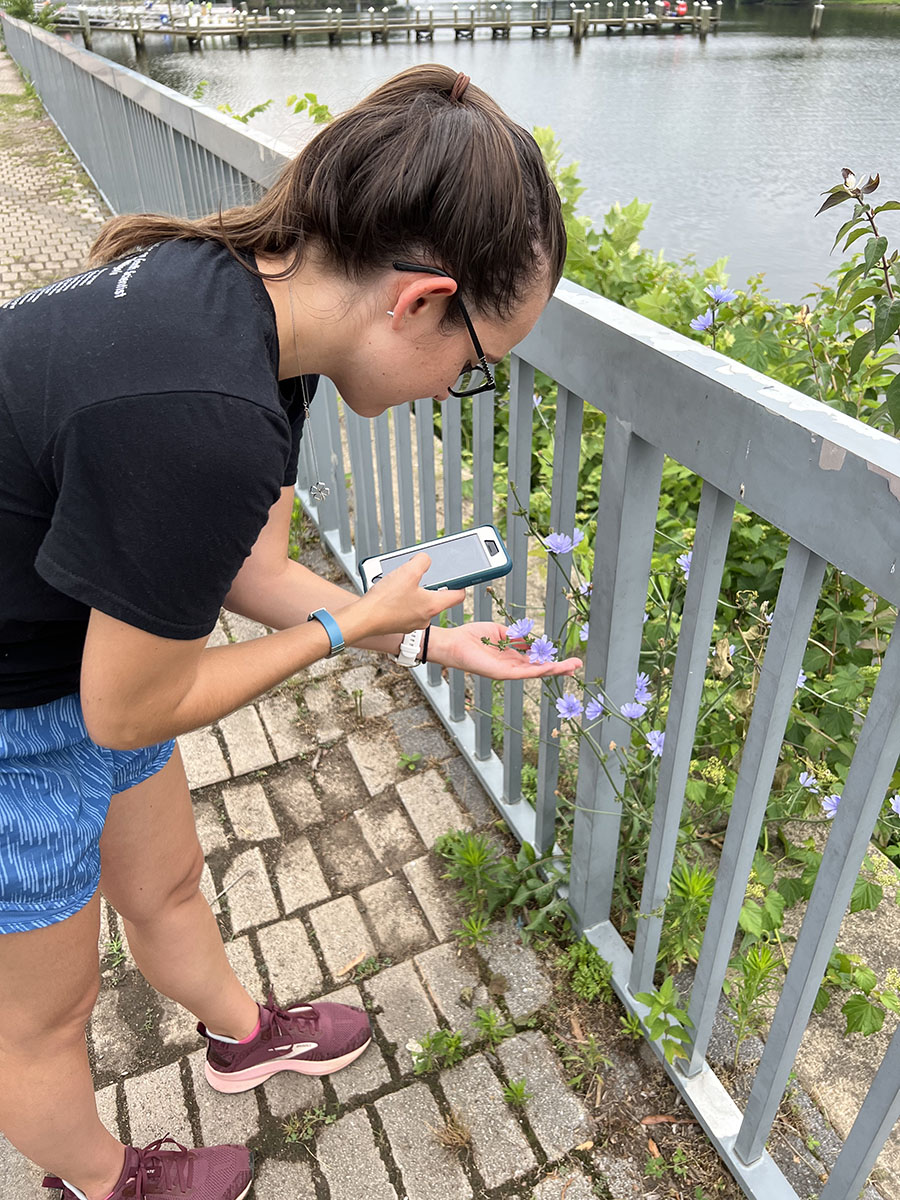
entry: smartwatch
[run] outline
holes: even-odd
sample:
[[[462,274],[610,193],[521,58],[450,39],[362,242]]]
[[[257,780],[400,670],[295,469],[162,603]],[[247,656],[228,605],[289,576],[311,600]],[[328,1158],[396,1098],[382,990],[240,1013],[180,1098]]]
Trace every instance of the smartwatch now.
[[[390,655],[393,661],[399,665],[410,668],[420,664],[421,658],[421,649],[426,630],[419,629],[406,634],[401,641],[398,656]]]
[[[341,653],[345,647],[342,633],[337,621],[324,607],[309,613],[308,621],[318,620],[328,635],[330,643],[329,658],[333,657]]]

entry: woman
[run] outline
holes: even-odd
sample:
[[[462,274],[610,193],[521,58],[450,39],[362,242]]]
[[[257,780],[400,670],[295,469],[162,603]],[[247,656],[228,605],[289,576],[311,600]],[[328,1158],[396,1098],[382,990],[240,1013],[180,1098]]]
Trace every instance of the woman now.
[[[534,141],[464,76],[433,64],[406,70],[319,133],[259,203],[195,222],[149,216],[116,217],[99,235],[90,272],[10,301],[0,315],[0,825],[0,1129],[21,1152],[53,1174],[65,1200],[121,1200],[148,1195],[194,1200],[237,1200],[250,1190],[251,1166],[246,1148],[124,1147],[99,1123],[83,1033],[98,992],[97,941],[100,891],[122,916],[133,956],[149,983],[196,1014],[208,1043],[207,1080],[220,1091],[245,1091],[280,1069],[325,1074],[351,1062],[369,1043],[366,1015],[342,1005],[314,1004],[287,1010],[250,998],[229,967],[212,913],[197,889],[203,863],[175,736],[215,721],[345,643],[395,655],[409,633],[402,661],[421,659],[427,623],[464,594],[427,592],[418,585],[428,560],[421,555],[358,599],[286,557],[299,438],[318,374],[330,376],[350,409],[369,417],[427,394],[441,402],[461,373],[499,360],[529,332],[561,276],[565,239],[559,201]],[[456,629],[431,626],[427,660],[496,678],[572,674],[578,661],[533,667],[519,651],[496,649],[503,627],[474,622]],[[262,640],[206,649],[221,605],[280,631]]]

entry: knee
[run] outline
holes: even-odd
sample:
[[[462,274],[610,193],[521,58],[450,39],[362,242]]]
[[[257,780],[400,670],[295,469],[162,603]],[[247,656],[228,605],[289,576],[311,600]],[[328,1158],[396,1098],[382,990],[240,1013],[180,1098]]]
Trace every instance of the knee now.
[[[78,975],[68,975],[65,988],[42,991],[40,997],[21,997],[12,1005],[5,1003],[0,1017],[0,1053],[13,1057],[36,1052],[43,1054],[84,1040],[85,1032],[100,991],[99,966]]]
[[[197,843],[180,860],[178,870],[174,871],[164,880],[158,880],[158,887],[144,887],[125,896],[108,897],[113,905],[126,922],[137,925],[146,922],[158,922],[161,917],[197,896],[205,862],[201,846]]]

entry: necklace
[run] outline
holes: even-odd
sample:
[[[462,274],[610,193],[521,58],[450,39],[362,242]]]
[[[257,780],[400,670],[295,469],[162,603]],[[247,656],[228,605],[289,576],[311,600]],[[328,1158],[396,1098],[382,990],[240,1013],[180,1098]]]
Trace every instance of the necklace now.
[[[318,466],[316,453],[310,425],[310,404],[307,384],[305,376],[300,372],[299,378],[304,411],[304,431],[307,432],[316,482],[309,487],[309,495],[312,500],[317,503],[326,499],[330,494],[330,488],[322,481]],[[295,354],[296,367],[300,371],[300,360],[294,312],[293,292],[291,284],[288,280],[289,303],[292,335]]]

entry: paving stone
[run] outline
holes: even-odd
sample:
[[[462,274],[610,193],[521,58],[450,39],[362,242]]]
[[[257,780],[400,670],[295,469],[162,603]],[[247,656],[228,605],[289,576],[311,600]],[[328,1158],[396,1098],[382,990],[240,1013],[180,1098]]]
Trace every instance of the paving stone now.
[[[41,1185],[46,1172],[27,1160],[0,1134],[0,1196],[13,1200],[46,1200],[48,1193]]]
[[[193,806],[194,817],[198,838],[205,857],[219,850],[227,849],[227,840],[216,806],[208,801],[194,801]]]
[[[496,1052],[509,1080],[525,1078],[533,1097],[525,1106],[526,1116],[548,1160],[553,1161],[591,1137],[593,1129],[589,1114],[578,1098],[566,1085],[558,1061],[549,1041],[542,1032],[525,1032],[502,1043]]]
[[[407,754],[421,753],[424,760],[448,758],[453,752],[452,748],[441,732],[431,709],[425,705],[418,705],[390,715],[388,719],[394,730],[403,752]]]
[[[135,1034],[119,1011],[120,993],[114,989],[102,989],[94,1008],[89,1027],[96,1071],[101,1074],[122,1074],[133,1068],[138,1056],[138,1042]]]
[[[452,1029],[462,1033],[464,1041],[472,1041],[475,1035],[471,1022],[476,1008],[491,1005],[486,987],[480,981],[472,957],[451,944],[444,944],[417,955],[415,960],[432,1000]]]
[[[390,794],[385,794],[359,810],[354,814],[367,843],[378,861],[392,874],[396,874],[406,862],[422,854],[423,845],[403,809]]]
[[[246,936],[225,942],[226,955],[238,979],[254,999],[263,999],[264,990],[255,961],[253,951],[248,938]]]
[[[280,1003],[284,1005],[304,1000],[319,993],[322,987],[322,974],[314,951],[301,920],[296,919],[279,922],[259,931],[258,938],[262,955],[268,969],[270,983]]]
[[[367,804],[369,796],[347,746],[342,745],[325,750],[321,753],[314,777],[326,818],[334,818],[346,816]]]
[[[346,1104],[353,1100],[366,1095],[391,1082],[390,1069],[378,1044],[374,1040],[360,1057],[351,1064],[329,1078],[340,1104]],[[320,998],[325,1001],[349,1005],[362,1009],[365,1007],[359,989],[354,985],[348,985]]]
[[[427,1087],[420,1082],[375,1101],[375,1107],[383,1123],[394,1160],[400,1170],[407,1200],[432,1200],[439,1196],[444,1200],[470,1200],[473,1193],[456,1155],[437,1141],[430,1130],[442,1128],[444,1122],[437,1105]]]
[[[242,642],[266,636],[271,632],[266,626],[249,618],[226,611],[223,615],[223,621],[235,642]]]
[[[383,1037],[396,1045],[394,1056],[401,1073],[405,1075],[413,1070],[412,1056],[406,1046],[410,1040],[420,1040],[425,1033],[438,1027],[437,1017],[412,963],[407,961],[381,971],[362,985],[375,1007],[382,1011],[376,1013],[374,1019]]]
[[[352,896],[345,896],[309,910],[309,918],[314,930],[329,972],[336,980],[344,968],[361,954],[367,957],[375,954],[375,948]]]
[[[110,1085],[94,1093],[99,1117],[104,1126],[116,1137],[120,1136],[117,1106],[117,1090],[116,1085]]]
[[[280,836],[280,832],[261,783],[244,781],[225,784],[222,790],[222,797],[236,837],[241,840],[257,842]]]
[[[210,1086],[205,1077],[204,1071],[206,1052],[205,1048],[192,1053],[188,1058],[199,1119],[203,1144],[207,1146],[226,1144],[244,1144],[259,1133],[259,1108],[255,1091],[232,1094],[219,1093]]]
[[[284,1071],[273,1076],[264,1084],[262,1089],[273,1117],[283,1121],[290,1115],[323,1105],[325,1101],[324,1085],[321,1077],[309,1076],[291,1071]]]
[[[482,1055],[475,1055],[452,1069],[441,1073],[440,1085],[449,1105],[459,1113],[471,1130],[474,1162],[488,1189],[496,1188],[532,1170],[537,1164],[527,1139],[504,1101],[501,1084]]]
[[[533,1191],[531,1200],[597,1200],[592,1181],[578,1171],[564,1170],[547,1176]]]
[[[376,1146],[372,1129],[364,1110],[360,1109],[344,1116],[333,1125],[324,1129],[317,1140],[316,1156],[328,1182],[331,1200],[397,1200],[397,1194],[390,1182],[386,1169]]]
[[[307,686],[303,693],[303,701],[310,715],[310,726],[318,743],[322,745],[334,742],[344,735],[344,727],[338,716],[340,700],[336,684],[329,680]]]
[[[441,876],[441,867],[433,855],[426,855],[405,865],[404,874],[439,941],[446,941],[455,929],[459,927],[465,915],[462,906],[456,898],[457,892]]]
[[[612,1154],[595,1153],[592,1157],[593,1164],[604,1176],[610,1195],[617,1200],[635,1200],[645,1195],[644,1187],[645,1179],[639,1166],[631,1159],[626,1160]]]
[[[287,1162],[266,1158],[261,1163],[254,1181],[253,1194],[256,1200],[316,1200],[317,1194],[310,1168],[305,1162]]]
[[[275,874],[285,910],[288,914],[311,904],[318,903],[329,898],[330,891],[309,840],[304,837],[285,845],[275,865]]]
[[[481,953],[493,975],[502,977],[507,982],[503,997],[514,1020],[523,1019],[548,1003],[552,996],[552,983],[540,968],[539,960],[533,950],[522,945],[516,929],[510,921],[498,921],[491,924],[491,938],[487,946]]]
[[[468,813],[464,812],[447,789],[444,779],[436,770],[428,770],[413,775],[397,784],[397,790],[405,808],[425,845],[430,849],[440,835],[449,831],[471,827],[472,820]]]
[[[373,928],[383,953],[398,961],[423,949],[431,943],[432,935],[405,883],[399,878],[393,877],[363,888],[358,895],[358,900]]]
[[[189,786],[192,790],[223,781],[231,777],[231,773],[219,744],[211,729],[205,728],[181,735],[177,740],[184,764]]]
[[[220,618],[206,643],[207,647],[219,647],[229,644],[229,638],[220,616]]]
[[[220,892],[215,883],[208,863],[204,863],[199,886],[200,892],[216,912],[220,911],[220,901],[215,901]]]
[[[279,915],[276,901],[269,882],[261,852],[257,847],[238,855],[224,874],[222,888],[229,888],[226,896],[233,932],[238,933],[246,929],[275,919]]]
[[[168,1048],[195,1047],[198,1039],[196,1017],[170,998],[159,995],[159,1002],[161,1011],[158,1026],[158,1032],[164,1046]]]
[[[378,736],[364,736],[360,734],[350,734],[347,738],[347,747],[369,795],[376,796],[386,787],[401,778],[399,751],[394,748],[390,737]]]
[[[309,780],[296,767],[287,774],[271,779],[269,783],[269,793],[274,803],[299,832],[324,820],[324,814],[321,804]]]
[[[356,821],[345,820],[323,826],[316,839],[319,861],[334,892],[350,891],[384,878],[385,872],[371,851]]]
[[[339,678],[339,685],[355,702],[356,698],[352,695],[355,689],[363,692],[360,703],[361,716],[365,719],[384,715],[394,709],[394,702],[389,693],[378,687],[377,681],[381,677],[377,667],[368,664],[345,672]]]
[[[278,760],[283,761],[309,752],[314,749],[314,742],[300,726],[298,709],[294,697],[285,693],[266,696],[258,702],[257,707],[264,726],[275,749]]]
[[[124,1085],[130,1123],[132,1144],[142,1146],[168,1133],[181,1143],[190,1146],[192,1138],[178,1062],[167,1065],[147,1074],[126,1079]]]
[[[474,818],[477,825],[485,824],[497,818],[498,812],[473,770],[462,756],[457,756],[446,761],[444,767],[454,792],[464,807]]]
[[[265,768],[274,764],[275,760],[267,741],[262,723],[258,714],[252,706],[246,706],[221,719],[218,724],[227,746],[233,774],[237,776]]]

